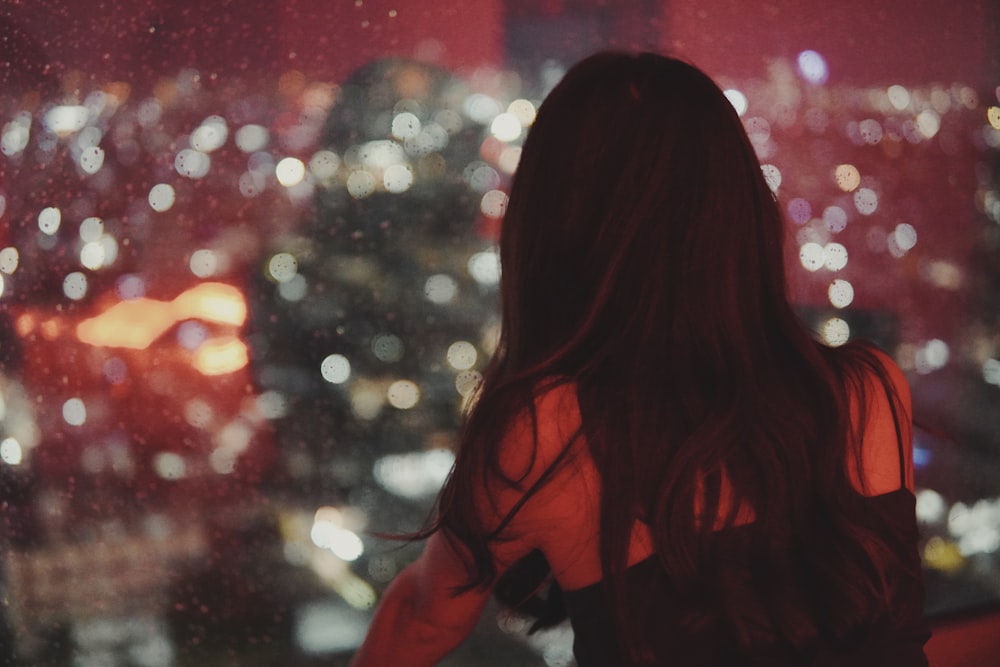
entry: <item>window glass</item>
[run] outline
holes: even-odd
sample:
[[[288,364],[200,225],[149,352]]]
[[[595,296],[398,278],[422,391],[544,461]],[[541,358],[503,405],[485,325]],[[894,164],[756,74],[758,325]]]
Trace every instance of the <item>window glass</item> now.
[[[917,499],[930,614],[964,610],[1000,597],[1000,90],[997,8],[977,1],[957,13],[944,3],[883,3],[877,11],[861,0],[811,10],[789,0],[771,3],[570,0],[396,3],[385,0],[196,3],[192,0],[84,3],[9,3],[0,15],[0,653],[11,664],[86,665],[345,664],[363,634],[377,596],[421,548],[377,536],[421,528],[450,466],[464,399],[475,385],[498,335],[496,244],[510,179],[537,107],[570,64],[600,47],[675,51],[703,67],[723,86],[742,118],[788,221],[788,263],[792,294],[802,316],[830,345],[866,336],[894,355],[912,384],[916,416]],[[527,638],[522,620],[492,607],[447,665],[571,665],[571,634],[565,627]]]

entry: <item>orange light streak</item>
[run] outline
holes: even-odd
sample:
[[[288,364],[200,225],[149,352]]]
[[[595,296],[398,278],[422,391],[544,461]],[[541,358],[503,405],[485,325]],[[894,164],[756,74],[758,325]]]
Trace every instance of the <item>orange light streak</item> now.
[[[220,283],[203,283],[185,291],[171,301],[139,298],[119,302],[98,315],[83,321],[76,327],[76,335],[83,343],[103,347],[121,347],[140,350],[145,349],[177,322],[189,319],[197,319],[236,326],[240,325],[246,320],[247,308],[242,293],[235,287]]]
[[[240,291],[234,287],[219,283],[203,283],[184,292],[173,300],[172,304],[179,320],[195,318],[239,327],[245,320],[247,315],[246,303]]]
[[[197,370],[206,375],[220,375],[237,371],[248,364],[248,353],[246,345],[235,336],[212,338],[201,345],[194,354],[193,365]]]

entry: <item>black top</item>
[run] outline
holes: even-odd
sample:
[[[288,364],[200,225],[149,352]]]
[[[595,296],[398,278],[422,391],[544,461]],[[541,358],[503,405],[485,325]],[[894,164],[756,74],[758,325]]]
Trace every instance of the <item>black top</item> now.
[[[689,610],[683,608],[671,594],[671,587],[654,556],[630,567],[626,574],[627,589],[645,593],[634,597],[643,599],[651,586],[661,592],[653,609],[639,616],[637,622],[650,624],[657,662],[641,664],[677,667],[793,667],[926,667],[928,663],[922,647],[931,634],[923,618],[923,591],[920,577],[914,495],[905,488],[865,500],[872,508],[899,529],[898,541],[892,548],[899,549],[913,572],[903,575],[895,589],[893,616],[889,621],[871,629],[864,638],[849,647],[819,644],[806,655],[783,648],[771,648],[746,655],[719,622],[691,623]],[[612,609],[606,598],[603,586],[600,582],[584,588],[564,592],[564,599],[575,634],[574,651],[579,667],[627,667],[628,663],[619,656]],[[738,539],[748,526],[727,529],[722,539]]]

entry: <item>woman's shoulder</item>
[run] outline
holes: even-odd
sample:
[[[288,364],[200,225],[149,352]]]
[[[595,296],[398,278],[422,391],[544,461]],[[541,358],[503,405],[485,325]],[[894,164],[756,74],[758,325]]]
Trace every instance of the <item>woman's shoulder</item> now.
[[[530,400],[512,418],[504,437],[501,441],[500,454],[501,468],[507,475],[530,482],[542,474],[562,456],[566,447],[578,439],[582,423],[577,398],[576,385],[571,379],[563,377],[550,377],[535,383]]]
[[[503,538],[491,546],[498,564],[509,565],[532,549],[542,549],[554,570],[561,573],[571,559],[564,551],[579,552],[582,540],[590,539],[596,528],[600,480],[587,453],[581,430],[581,421],[575,383],[562,379],[535,383],[531,397],[510,421],[498,448],[499,472],[484,489],[489,501],[482,504],[489,525],[504,525]]]
[[[881,348],[869,342],[859,340],[839,348],[828,348],[840,367],[851,371],[853,375],[865,381],[866,389],[879,387],[896,393],[902,398],[909,398],[909,387],[904,373],[893,357]]]
[[[533,401],[535,409],[540,419],[544,419],[554,423],[578,425],[580,421],[580,415],[577,394],[577,385],[572,379],[562,376],[555,376],[543,380],[536,384],[533,395]]]
[[[909,384],[903,371],[891,355],[874,345],[867,344],[862,348],[865,362],[860,368],[861,386],[854,389],[863,396],[869,423],[879,424],[883,422],[893,426],[893,430],[905,430],[899,436],[910,437],[910,426],[912,422],[912,399]],[[858,400],[859,396],[853,395],[852,400]]]
[[[862,491],[867,495],[879,495],[898,490],[901,486],[913,490],[912,447],[912,410],[910,389],[903,370],[888,353],[872,345],[859,346],[853,350],[853,357],[860,362],[856,369],[860,375],[860,382],[855,383],[851,396],[851,418],[859,435],[857,443],[860,448],[861,476],[855,467],[852,471],[856,484],[863,477]]]

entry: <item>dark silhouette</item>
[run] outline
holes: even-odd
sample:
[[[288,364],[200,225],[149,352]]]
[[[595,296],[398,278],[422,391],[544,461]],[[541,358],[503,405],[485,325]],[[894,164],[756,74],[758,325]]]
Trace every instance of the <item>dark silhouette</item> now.
[[[441,495],[423,557],[399,576],[387,593],[355,664],[432,664],[466,636],[492,590],[507,603],[540,616],[536,627],[560,620],[569,611],[579,665],[926,665],[914,508],[909,390],[900,371],[885,354],[862,342],[832,348],[818,342],[796,317],[785,294],[782,217],[737,114],[716,84],[691,65],[663,56],[604,53],[574,66],[545,101],[525,143],[501,234],[502,337],[467,420],[454,470]]]

